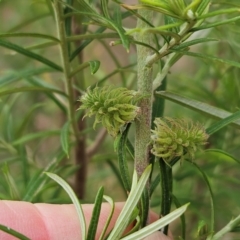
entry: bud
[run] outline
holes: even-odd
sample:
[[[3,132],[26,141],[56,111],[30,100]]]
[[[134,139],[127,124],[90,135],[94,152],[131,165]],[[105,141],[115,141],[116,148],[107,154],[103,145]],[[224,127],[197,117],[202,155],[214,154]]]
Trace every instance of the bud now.
[[[136,117],[140,110],[140,108],[135,105],[139,98],[137,92],[132,90],[129,90],[125,88],[101,87],[97,87],[93,89],[88,89],[87,91],[79,100],[83,103],[79,109],[86,109],[87,111],[84,117],[89,116],[96,115],[94,125],[93,127],[95,128],[96,124],[101,122],[102,124],[112,136],[116,136],[119,131],[120,131],[121,127],[127,123],[132,122]]]
[[[193,159],[195,151],[203,145],[207,143],[208,136],[205,131],[204,127],[199,123],[194,123],[190,120],[182,119],[176,119],[165,117],[167,118],[156,118],[154,122],[155,124],[155,129],[150,131],[152,131],[151,140],[153,146],[151,152],[156,156],[162,158],[165,162],[170,162],[173,158],[178,157],[182,158],[186,154]]]

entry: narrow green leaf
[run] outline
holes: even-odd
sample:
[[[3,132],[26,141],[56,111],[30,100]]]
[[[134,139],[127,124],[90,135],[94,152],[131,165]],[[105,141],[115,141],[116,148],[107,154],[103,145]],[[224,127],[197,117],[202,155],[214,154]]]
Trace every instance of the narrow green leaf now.
[[[209,181],[207,175],[205,173],[196,163],[189,160],[186,161],[188,162],[194,166],[201,174],[208,188],[210,195],[210,201],[211,207],[210,214],[211,212],[210,221],[210,231],[212,234],[215,230],[215,214],[214,197],[213,192]]]
[[[186,221],[185,216],[183,213],[180,217],[181,221],[181,230],[182,234],[181,236],[183,240],[186,239]],[[180,208],[181,206],[181,205],[177,198],[172,193],[172,198],[174,203],[177,208]]]
[[[161,216],[164,216],[170,213],[171,209],[172,199],[172,167],[161,158],[159,160],[158,158],[159,164],[160,173],[161,179],[161,194],[162,192],[161,201]],[[168,233],[168,225],[166,225],[161,231],[165,234],[167,235]]]
[[[55,171],[60,162],[64,159],[65,155],[63,152],[60,152],[60,154],[57,158],[52,160],[44,169],[43,171],[41,170],[36,173],[29,183],[25,195],[22,199],[24,201],[32,202],[45,185],[47,180],[46,175],[42,172],[48,172]]]
[[[159,173],[151,183],[150,190],[150,196],[151,196],[156,188],[159,184],[161,180],[161,177]]]
[[[33,85],[38,87],[42,87],[50,89],[56,89],[55,86],[52,85],[48,83],[43,79],[35,77],[30,77],[26,79],[27,82]],[[56,94],[46,91],[48,92],[44,92],[48,97],[49,98],[65,113],[67,113],[67,111],[66,107],[62,102]],[[64,91],[63,94],[65,94]]]
[[[12,236],[16,237],[17,239],[24,240],[32,240],[19,232],[7,226],[0,224],[0,230],[5,232],[11,235]]]
[[[218,149],[208,149],[203,152],[209,153],[207,152],[211,153],[215,153],[226,156],[226,157],[230,158],[239,164],[240,164],[240,160],[239,160],[230,154],[222,150]]]
[[[182,50],[191,46],[202,43],[206,42],[215,41],[219,41],[218,39],[210,38],[200,38],[196,39],[189,41],[184,42],[179,45],[176,46],[171,49],[178,50]]]
[[[177,53],[185,55],[194,57],[199,58],[204,60],[208,60],[222,63],[232,66],[239,68],[240,68],[240,63],[238,62],[224,59],[209,55],[199,53],[184,51],[176,51]],[[170,50],[170,52],[174,52],[174,50]]]
[[[0,96],[8,95],[10,94],[22,92],[54,92],[64,96],[65,96],[67,95],[63,92],[57,89],[46,88],[42,87],[18,87],[20,88],[16,88],[8,90],[0,91]]]
[[[66,122],[62,128],[61,132],[60,133],[60,137],[61,145],[63,150],[66,154],[69,159],[69,151],[70,147],[69,136],[69,129],[70,123],[68,122]]]
[[[126,154],[126,143],[128,132],[130,128],[131,124],[128,124],[125,130],[121,133],[119,133],[119,135],[115,141],[119,141],[117,143],[117,151],[119,167],[121,176],[126,192],[129,192],[131,188],[131,184],[129,172],[128,168],[128,164]]]
[[[232,230],[240,224],[240,216],[239,214],[236,218],[232,219],[229,223],[213,236],[210,236],[206,239],[209,240],[217,240],[222,239],[222,238],[224,235]]]
[[[17,137],[21,136],[21,135],[23,132],[25,128],[28,124],[31,118],[34,113],[34,111],[41,107],[45,106],[44,105],[43,103],[39,103],[41,104],[36,104],[31,107],[28,111],[22,118],[22,120],[16,131],[16,135]]]
[[[133,176],[133,177],[131,190],[129,194],[128,198],[118,218],[112,231],[109,236],[109,239],[119,239],[124,231],[128,224],[133,211],[138,203],[139,199],[140,199],[150,175],[152,166],[150,164],[145,170],[139,180],[138,182],[137,179],[137,174],[135,170]],[[137,239],[139,238],[134,238]]]
[[[42,56],[28,50],[20,46],[4,40],[0,39],[0,46],[2,46],[6,48],[10,49],[26,56],[33,59],[38,61],[52,68],[62,72],[63,71],[62,67],[61,67],[53,62],[43,57]]]
[[[25,69],[21,71],[15,71],[8,73],[4,75],[0,78],[0,84],[1,88],[6,85],[20,80],[26,78],[33,76],[38,75],[49,72],[53,72],[56,71],[51,68],[48,68],[44,67],[44,68],[26,69]]]
[[[61,41],[53,36],[44,34],[34,33],[26,33],[20,32],[18,33],[6,33],[0,34],[0,40],[1,38],[18,37],[26,37],[39,38],[48,39],[56,42],[60,42]]]
[[[167,225],[172,222],[180,216],[185,212],[189,204],[189,203],[175,210],[169,214],[165,216],[151,224],[128,236],[120,239],[123,240],[131,240],[142,239],[157,231]]]
[[[1,169],[4,175],[5,179],[7,183],[11,198],[13,198],[10,200],[18,200],[22,199],[20,197],[20,193],[19,193],[17,185],[14,179],[11,175],[9,171],[8,165],[5,163]]]
[[[35,44],[28,46],[25,47],[26,50],[32,50],[41,49],[53,46],[55,46],[59,43],[51,41],[46,41],[46,42]]]
[[[28,26],[28,25],[33,23],[46,17],[52,16],[48,13],[45,13],[38,16],[36,16],[30,17],[31,18],[25,20],[22,22],[21,22],[17,25],[8,30],[8,32],[14,32],[24,27]]]
[[[227,117],[232,115],[232,113],[226,111],[210,105],[202,102],[187,98],[184,97],[174,93],[162,91],[158,91],[160,92],[156,92],[156,95],[164,98],[169,100],[186,107],[199,112],[204,113],[212,117],[218,118],[219,119],[223,119]],[[240,120],[235,120],[235,121],[231,123],[236,127],[240,128]]]
[[[25,135],[21,138],[16,140],[13,142],[12,143],[13,147],[14,146],[22,144],[26,144],[25,143],[35,139],[48,137],[50,136],[59,135],[60,133],[60,131],[58,130],[48,130],[46,131],[39,132],[35,133],[32,133]]]
[[[219,26],[224,25],[231,23],[233,23],[240,20],[240,17],[236,17],[222,21],[209,24],[202,25],[198,27],[194,28],[193,28],[189,31],[193,32],[205,29],[212,28]]]
[[[122,181],[121,175],[118,169],[113,162],[114,161],[108,160],[106,160],[106,163],[109,165],[117,179],[121,186],[124,192],[124,193],[126,196],[127,198],[127,191],[126,193],[124,185]]]
[[[198,16],[197,19],[205,19],[211,17],[213,17],[219,15],[227,14],[231,13],[235,13],[240,12],[240,8],[225,8],[218,10],[214,11]]]
[[[103,240],[108,227],[112,218],[114,212],[115,206],[114,202],[113,202],[112,198],[109,197],[105,195],[103,197],[111,206],[111,210],[108,217],[104,227],[101,234],[99,238],[99,240]]]
[[[202,0],[197,10],[197,12],[200,16],[206,12],[206,8],[208,10],[211,0]]]
[[[102,11],[104,16],[105,17],[109,19],[111,19],[108,9],[108,0],[100,0],[101,6]]]
[[[94,206],[91,219],[90,222],[88,230],[87,239],[88,240],[95,240],[98,224],[101,208],[103,197],[104,189],[105,188],[101,187],[98,192],[95,199]]]
[[[211,135],[216,132],[219,131],[219,130],[233,122],[234,122],[240,118],[240,111],[236,111],[238,112],[234,113],[231,115],[221,120],[216,123],[215,123],[206,129],[206,132],[210,135]]]
[[[88,39],[84,41],[71,55],[69,60],[72,61],[81,51],[91,43],[94,39]],[[106,30],[106,28],[104,27],[100,27],[97,31],[93,33],[93,35],[96,34],[100,34]]]
[[[78,217],[80,222],[81,230],[81,239],[85,240],[86,238],[86,224],[84,215],[81,204],[80,204],[78,199],[74,192],[67,182],[55,174],[47,172],[46,173],[48,177],[49,177],[59,184],[66,192],[69,196],[73,203],[76,209]]]

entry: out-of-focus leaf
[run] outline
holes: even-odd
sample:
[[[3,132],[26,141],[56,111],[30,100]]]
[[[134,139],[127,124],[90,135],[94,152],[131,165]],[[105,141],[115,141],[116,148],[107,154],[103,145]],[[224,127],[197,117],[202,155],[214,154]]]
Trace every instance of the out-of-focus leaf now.
[[[206,132],[210,135],[214,133],[231,123],[234,122],[240,118],[240,111],[236,111],[238,112],[234,113],[226,118],[223,119],[214,124],[206,129]]]
[[[24,33],[20,32],[18,33],[4,33],[0,34],[0,39],[2,38],[17,37],[26,37],[39,38],[48,39],[53,41],[60,42],[60,40],[50,35],[35,33]]]
[[[194,57],[199,58],[204,60],[208,60],[218,62],[232,66],[239,68],[240,68],[240,63],[238,62],[225,59],[224,59],[217,57],[205,54],[198,53],[194,52],[183,51],[173,50],[172,49],[169,51],[176,51],[177,53],[185,55]]]
[[[186,160],[195,167],[196,167],[196,168],[201,174],[208,188],[210,195],[210,200],[211,208],[210,213],[211,211],[210,224],[210,232],[212,233],[216,230],[214,229],[215,227],[215,209],[214,196],[211,185],[210,184],[210,183],[206,174],[196,163],[189,160]]]
[[[67,95],[63,92],[57,89],[53,89],[41,87],[18,87],[20,88],[16,88],[8,90],[0,91],[0,96],[8,95],[10,94],[22,92],[54,92],[64,96],[65,96]]]
[[[66,122],[63,127],[60,134],[61,144],[62,147],[64,152],[65,152],[68,157],[69,157],[70,142],[69,141],[69,129],[70,123],[68,122]]]
[[[222,119],[223,119],[232,115],[232,113],[226,111],[210,105],[202,102],[187,98],[184,97],[174,93],[164,91],[160,91],[156,93],[157,96],[162,97],[169,100],[186,107],[191,109],[208,115],[215,118]],[[240,128],[240,120],[235,120],[235,121],[231,123],[236,127]]]
[[[80,222],[81,230],[81,239],[86,239],[86,223],[84,215],[81,204],[80,203],[77,197],[72,189],[66,181],[65,181],[61,178],[55,174],[47,172],[46,171],[47,176],[51,178],[55,181],[60,185],[61,185],[63,189],[64,189],[71,199],[76,209],[78,217]]]
[[[4,73],[2,77],[0,77],[0,86],[3,87],[3,86],[20,80],[26,78],[33,76],[42,74],[47,72],[51,72],[56,71],[51,68],[47,68],[46,67],[42,68],[27,69],[20,71],[16,71],[5,74]]]
[[[10,49],[28,57],[38,61],[52,68],[62,72],[64,70],[60,66],[51,61],[46,58],[42,57],[42,56],[28,50],[18,45],[11,43],[11,42],[0,39],[0,46]]]
[[[18,145],[23,144],[32,140],[40,138],[45,138],[50,136],[59,135],[60,133],[60,131],[58,130],[47,130],[49,131],[44,131],[36,133],[32,133],[25,135],[21,138],[16,140],[12,143],[13,146],[17,146]]]
[[[216,154],[221,156],[222,155],[226,157],[231,159],[240,164],[240,160],[239,160],[230,154],[222,150],[218,149],[208,149],[204,151],[207,153],[216,153]]]

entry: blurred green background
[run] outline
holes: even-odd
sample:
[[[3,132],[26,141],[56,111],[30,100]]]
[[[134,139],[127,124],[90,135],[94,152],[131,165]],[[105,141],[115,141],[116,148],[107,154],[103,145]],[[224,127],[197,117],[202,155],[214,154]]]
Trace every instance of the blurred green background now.
[[[45,176],[42,172],[47,169],[60,175],[74,185],[74,174],[78,170],[75,164],[73,147],[69,159],[63,154],[61,143],[61,130],[66,120],[66,114],[63,110],[67,103],[64,96],[51,92],[31,91],[24,91],[24,87],[45,86],[64,90],[64,80],[61,74],[45,69],[44,65],[6,48],[0,46],[0,165],[2,174],[0,174],[0,199],[6,199],[23,200],[35,202],[63,203],[71,201],[60,187]],[[167,90],[188,98],[194,99],[217,107],[232,112],[239,110],[240,104],[240,70],[222,63],[201,60],[190,57],[184,57],[174,65],[168,76]],[[210,149],[221,149],[239,161],[240,151],[240,130],[235,126],[230,125],[211,136],[205,149],[197,154],[195,161],[208,176],[213,190],[216,210],[216,229],[220,229],[234,217],[240,213],[240,166],[233,158],[219,152],[204,151]],[[136,70],[133,66],[115,73],[115,70],[135,63],[135,47],[131,47],[130,53],[126,53],[121,46],[109,47],[110,40],[102,41],[97,40],[89,44],[81,56],[85,60],[101,60],[101,67],[95,75],[91,75],[88,67],[78,77],[82,90],[112,74],[104,83],[136,89]],[[193,239],[196,235],[198,226],[202,221],[208,223],[210,218],[210,202],[209,191],[201,175],[191,163],[184,161],[174,167],[174,194],[181,204],[192,202],[186,214],[188,239]],[[31,32],[48,34],[56,37],[56,30],[54,20],[45,1],[5,1],[0,1],[0,32]],[[110,196],[116,201],[124,201],[126,196],[108,161],[117,166],[117,158],[113,148],[113,138],[104,135],[95,154],[89,156],[88,162],[86,188],[85,195],[82,202],[92,202],[99,187],[103,185],[105,189],[105,194]],[[198,52],[236,61],[240,61],[240,21],[233,24],[219,27],[210,31],[202,31],[192,37],[196,38],[206,36],[218,39],[217,41],[195,46],[192,50]],[[35,52],[60,64],[60,58],[58,46],[49,46],[36,49],[35,45],[44,44],[46,40],[35,38],[24,38],[20,37],[6,39],[12,42]],[[166,100],[164,116],[188,118],[201,122],[206,128],[216,120]],[[103,130],[98,126],[96,130],[92,129],[92,119],[87,119],[84,134],[86,142],[86,151],[90,150]],[[153,209],[158,213],[161,193],[159,186],[151,201]],[[171,226],[174,236],[180,235],[180,219]],[[135,19],[129,18],[123,21],[126,26],[134,26]],[[240,239],[236,235],[230,235],[225,239]],[[129,156],[129,166],[132,171],[133,163]],[[76,28],[82,19],[75,19]],[[14,94],[12,89],[22,89]],[[131,139],[133,139],[134,128],[131,132]],[[97,28],[91,27],[88,31],[93,31]],[[216,9],[219,5],[213,5]],[[73,43],[72,48],[77,47]]]

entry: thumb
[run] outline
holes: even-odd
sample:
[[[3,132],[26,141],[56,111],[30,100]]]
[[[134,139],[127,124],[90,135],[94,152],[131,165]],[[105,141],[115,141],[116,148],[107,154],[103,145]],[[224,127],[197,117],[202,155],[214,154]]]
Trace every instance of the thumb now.
[[[163,234],[162,232],[158,231],[153,233],[152,234],[142,240],[171,240],[171,238]]]

